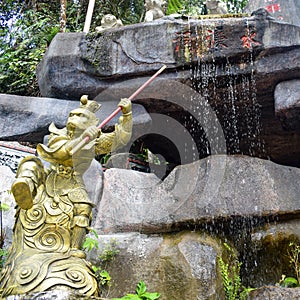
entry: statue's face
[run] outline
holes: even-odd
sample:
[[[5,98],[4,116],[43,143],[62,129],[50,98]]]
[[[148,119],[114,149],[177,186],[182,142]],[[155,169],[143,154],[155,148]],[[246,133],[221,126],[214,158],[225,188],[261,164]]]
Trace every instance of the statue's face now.
[[[88,128],[89,126],[97,124],[97,120],[94,114],[91,112],[85,109],[78,108],[70,112],[69,115],[67,122],[67,129],[69,130],[73,130],[78,129],[82,131]]]
[[[207,0],[205,3],[208,9],[209,8],[216,8],[218,6],[218,2],[220,1],[217,0]]]
[[[117,19],[114,15],[108,14],[106,15],[105,15],[101,21],[101,24],[104,25],[110,25],[114,24],[117,20]]]

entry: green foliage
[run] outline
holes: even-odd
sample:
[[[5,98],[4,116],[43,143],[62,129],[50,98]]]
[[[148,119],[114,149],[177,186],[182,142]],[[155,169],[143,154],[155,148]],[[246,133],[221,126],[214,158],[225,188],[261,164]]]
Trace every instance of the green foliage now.
[[[168,15],[180,12],[181,10],[182,12],[183,6],[183,1],[177,0],[169,0],[168,3],[168,5],[166,13]]]
[[[86,237],[82,247],[86,251],[90,251],[95,248],[97,249],[99,248],[98,241],[93,238],[87,237]]]
[[[98,249],[99,249],[98,236],[97,232],[92,228],[89,228],[90,232],[94,234],[93,235],[98,239],[95,239],[91,237],[86,237],[83,243],[82,248],[86,251],[90,251],[95,248]]]
[[[105,243],[103,244],[103,248],[99,256],[100,260],[104,263],[107,263],[111,261],[118,255],[120,251],[117,247],[117,243],[116,239],[112,239],[108,242],[110,243]]]
[[[104,285],[110,286],[111,284],[111,279],[110,275],[106,270],[102,270],[101,268],[96,266],[92,266],[92,268],[95,273],[96,277],[98,281],[101,286],[106,286]]]
[[[288,255],[289,261],[293,268],[296,276],[296,278],[292,277],[286,277],[286,275],[282,275],[282,277],[280,281],[279,281],[277,285],[284,287],[288,287],[292,288],[300,286],[300,245],[293,243],[295,242],[290,242],[289,244]]]
[[[207,14],[207,10],[205,4],[205,0],[168,0],[167,14],[180,13],[187,15],[195,16],[196,15],[203,15]],[[222,2],[226,3],[227,9],[228,9],[228,13],[239,13],[243,12],[243,11],[246,6],[248,2],[248,0],[222,0]]]
[[[300,286],[296,278],[292,277],[286,277],[286,275],[282,275],[282,277],[278,284],[275,284],[280,286],[283,287],[287,287],[291,288],[298,287]]]
[[[289,245],[290,248],[288,252],[288,256],[290,261],[291,266],[292,265],[295,272],[296,278],[299,285],[300,283],[300,245],[296,244],[293,242],[289,243]]]
[[[10,210],[10,206],[8,204],[0,202],[0,210],[2,211],[6,211]]]
[[[154,300],[159,299],[160,295],[159,293],[150,293],[146,291],[147,289],[144,281],[140,281],[137,285],[136,290],[136,294],[128,294],[125,296],[121,298],[114,298],[111,300]]]
[[[229,257],[228,262],[225,262],[222,257],[218,256],[217,260],[220,268],[223,282],[223,286],[225,294],[225,300],[232,300],[241,299],[239,300],[247,299],[248,293],[254,288],[246,288],[242,286],[240,275],[240,269],[242,264],[239,260],[234,250],[225,242],[224,245],[228,252]]]
[[[0,248],[0,269],[2,268],[6,260],[6,258],[8,254],[7,250],[2,248]]]

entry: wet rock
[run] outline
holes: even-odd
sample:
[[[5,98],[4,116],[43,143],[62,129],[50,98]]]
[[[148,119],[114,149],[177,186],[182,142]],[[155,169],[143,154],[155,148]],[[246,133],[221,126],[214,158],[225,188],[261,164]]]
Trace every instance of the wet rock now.
[[[277,221],[273,223],[267,223],[263,226],[261,228],[253,229],[246,244],[248,250],[245,251],[244,256],[245,261],[242,267],[244,276],[243,277],[245,286],[259,287],[266,284],[271,285],[277,284],[281,279],[283,274],[287,277],[295,277],[296,275],[293,266],[290,262],[289,254],[293,248],[289,243],[293,243],[298,246],[300,242],[299,217],[295,216],[287,220]],[[245,246],[238,247],[242,252]]]
[[[83,93],[106,100],[116,99],[130,95],[165,63],[168,68],[137,97],[136,101],[143,104],[149,113],[163,115],[173,119],[188,131],[193,138],[200,158],[207,156],[210,142],[203,132],[208,130],[203,122],[206,110],[197,104],[207,102],[215,114],[208,119],[218,119],[228,147],[216,153],[243,154],[264,158],[269,158],[276,163],[300,167],[300,134],[298,128],[289,133],[282,128],[282,123],[274,113],[274,90],[278,82],[287,81],[300,77],[300,37],[300,27],[278,21],[264,10],[258,10],[251,17],[202,20],[187,20],[164,18],[150,23],[136,24],[104,32],[85,35],[81,33],[63,34],[56,35],[37,71],[41,94],[46,97],[60,97],[68,99],[77,99]],[[164,141],[157,141],[157,136],[147,136],[149,148],[152,152],[171,157],[170,163],[180,164],[176,149],[163,147]],[[183,86],[192,87],[197,95],[181,91]],[[189,160],[182,163],[192,162],[193,154],[189,155]],[[180,148],[185,144],[180,142],[174,146]],[[180,98],[179,102],[174,102],[172,98]],[[181,85],[176,90],[175,85]],[[196,121],[191,121],[196,115]]]
[[[18,96],[14,95],[0,94],[0,140],[12,140],[36,142],[43,142],[44,136],[48,134],[48,126],[53,122],[59,128],[64,127],[70,111],[79,106],[79,101],[71,101],[60,99]],[[151,119],[142,105],[133,104],[133,137],[138,136],[147,131],[151,123]],[[97,98],[102,105],[100,110],[95,115],[102,121],[115,110],[120,99],[115,98],[114,100],[107,101],[102,102],[100,96]],[[118,122],[119,116],[115,116],[103,129],[104,131],[113,129],[114,124]]]
[[[146,174],[128,170],[118,169],[110,169],[105,172],[103,193],[94,226],[102,232],[144,231],[150,233],[159,233],[192,226],[200,226],[204,224],[214,222],[217,218],[222,224],[225,231],[226,222],[239,217],[253,219],[253,223],[262,218],[271,218],[294,215],[300,211],[299,200],[300,188],[298,183],[300,179],[300,170],[296,168],[281,166],[265,160],[243,156],[231,156],[215,155],[194,163],[176,167],[162,183],[154,174]]]
[[[249,0],[246,9],[245,7],[245,11],[250,13],[257,10],[257,9],[262,8],[266,9],[271,16],[278,21],[281,21],[300,26],[300,4],[298,0],[275,0],[271,1],[261,0]]]
[[[273,286],[264,286],[250,293],[249,300],[278,300],[289,299],[293,300],[300,299],[300,288],[284,288]]]
[[[300,130],[300,80],[296,79],[295,80],[285,81],[280,83],[276,86],[274,95],[275,101],[275,111],[276,115],[280,120],[284,129],[287,130]]]
[[[201,300],[216,299],[224,299],[222,281],[217,264],[217,256],[222,255],[223,251],[220,241],[205,234],[193,232],[183,232],[178,234],[154,235],[149,236],[137,233],[120,234],[99,236],[100,245],[99,250],[89,252],[89,258],[95,265],[99,265],[99,254],[109,247],[111,241],[115,241],[115,248],[120,252],[110,261],[106,261],[102,262],[112,278],[112,284],[109,290],[110,297],[117,297],[124,296],[124,290],[133,293],[138,282],[143,278],[149,292],[158,292],[162,295],[159,299],[163,300],[172,299],[197,299]],[[105,296],[105,289],[102,295]]]

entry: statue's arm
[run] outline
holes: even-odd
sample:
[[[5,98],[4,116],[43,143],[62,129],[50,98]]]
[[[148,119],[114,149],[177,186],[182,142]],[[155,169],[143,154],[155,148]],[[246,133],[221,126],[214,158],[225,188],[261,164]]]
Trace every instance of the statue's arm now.
[[[101,154],[105,154],[118,149],[126,145],[129,141],[131,137],[132,131],[132,110],[131,101],[125,98],[121,100],[119,104],[122,108],[122,115],[119,119],[119,123],[115,125],[115,130],[110,133],[102,133],[96,142],[96,146],[95,150],[97,155]]]

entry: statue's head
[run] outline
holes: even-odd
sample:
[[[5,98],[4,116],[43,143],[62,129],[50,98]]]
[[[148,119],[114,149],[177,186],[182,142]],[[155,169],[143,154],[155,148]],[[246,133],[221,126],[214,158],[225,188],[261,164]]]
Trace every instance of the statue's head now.
[[[156,8],[163,9],[165,7],[166,3],[166,1],[164,0],[145,0],[145,8],[148,10]]]
[[[94,113],[100,109],[101,105],[95,101],[91,100],[88,100],[88,99],[87,95],[83,95],[80,100],[80,104],[79,108],[77,108],[71,111],[68,118],[66,128],[67,126],[68,131],[74,131],[76,130],[83,131],[89,127],[90,126],[95,126],[98,124],[99,120]]]
[[[206,8],[210,8],[209,9],[215,8],[217,7],[219,2],[221,1],[218,0],[208,0],[203,3],[208,7]]]
[[[101,21],[101,26],[106,27],[112,27],[115,23],[116,25],[117,19],[114,15],[110,14],[105,14],[107,15],[104,15]]]

